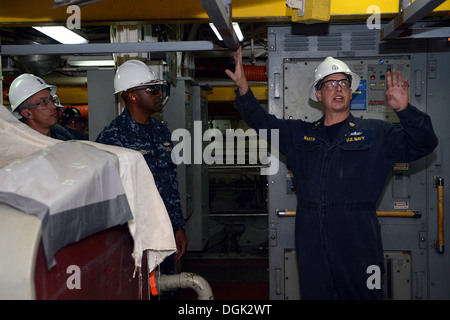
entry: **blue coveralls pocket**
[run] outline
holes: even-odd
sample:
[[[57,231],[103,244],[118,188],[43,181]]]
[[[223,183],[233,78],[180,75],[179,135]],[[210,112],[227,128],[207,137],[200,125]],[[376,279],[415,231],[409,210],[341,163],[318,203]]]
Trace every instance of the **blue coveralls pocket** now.
[[[296,150],[297,154],[294,158],[298,163],[297,167],[299,172],[295,173],[299,175],[300,180],[308,181],[317,176],[319,172],[321,163],[320,163],[319,159],[321,159],[320,155],[321,151],[320,152],[319,144],[315,138],[309,138],[315,140],[303,140],[299,142],[296,146]]]
[[[339,178],[347,180],[359,180],[366,169],[367,163],[372,146],[372,143],[362,142],[344,142],[339,145],[340,156],[339,163]]]

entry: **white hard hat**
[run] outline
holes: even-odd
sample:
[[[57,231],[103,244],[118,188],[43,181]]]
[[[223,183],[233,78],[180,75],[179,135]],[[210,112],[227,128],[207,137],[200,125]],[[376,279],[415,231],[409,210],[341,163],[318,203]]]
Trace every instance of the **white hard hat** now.
[[[19,114],[17,107],[27,99],[36,93],[44,89],[49,89],[52,96],[56,93],[57,87],[53,85],[48,85],[44,80],[37,76],[30,74],[26,73],[19,76],[11,83],[10,88],[8,95],[9,100],[11,104],[11,110],[15,116]]]
[[[162,84],[165,82],[162,80],[157,78],[156,74],[143,62],[138,60],[129,60],[125,62],[117,69],[114,80],[114,84],[115,94],[141,85],[152,84]]]
[[[339,73],[344,73],[351,77],[351,88],[354,93],[358,89],[360,81],[360,77],[356,73],[352,72],[348,66],[342,61],[331,57],[327,57],[315,70],[314,81],[311,86],[310,91],[310,98],[315,101],[318,101],[316,95],[316,85],[322,80],[326,77],[332,74]]]

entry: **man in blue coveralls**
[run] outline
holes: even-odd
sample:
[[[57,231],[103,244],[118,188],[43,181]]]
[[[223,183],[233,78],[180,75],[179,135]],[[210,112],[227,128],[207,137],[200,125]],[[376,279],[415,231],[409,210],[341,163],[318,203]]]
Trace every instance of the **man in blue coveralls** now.
[[[173,146],[171,139],[171,133],[165,124],[151,117],[155,113],[160,111],[164,105],[163,94],[162,94],[164,82],[156,76],[154,72],[142,61],[130,60],[124,63],[117,69],[114,80],[115,93],[120,93],[126,105],[125,110],[108,125],[97,137],[96,142],[132,149],[142,153],[153,175],[158,190],[165,205],[174,230],[177,252],[165,260],[161,265],[161,272],[165,274],[174,274],[174,259],[179,260],[185,253],[187,246],[187,242],[184,231],[185,225],[178,188],[176,165],[171,161],[171,153]]]
[[[409,104],[408,81],[403,81],[401,73],[395,71],[387,73],[386,101],[396,112],[400,121],[399,125],[379,120],[355,118],[350,112],[351,93],[359,86],[359,77],[342,61],[328,57],[316,69],[310,92],[310,98],[323,104],[325,115],[320,119],[312,123],[299,120],[283,120],[266,113],[259,105],[247,83],[242,64],[242,47],[235,53],[236,71],[225,71],[238,87],[236,91],[236,105],[247,124],[254,129],[279,129],[279,151],[285,155],[294,175],[298,200],[295,225],[295,240],[297,251],[301,293],[302,299],[382,299],[382,290],[367,285],[369,267],[377,266],[384,273],[383,250],[379,225],[376,214],[376,203],[382,192],[386,179],[394,164],[414,161],[432,152],[438,143],[429,116]]]

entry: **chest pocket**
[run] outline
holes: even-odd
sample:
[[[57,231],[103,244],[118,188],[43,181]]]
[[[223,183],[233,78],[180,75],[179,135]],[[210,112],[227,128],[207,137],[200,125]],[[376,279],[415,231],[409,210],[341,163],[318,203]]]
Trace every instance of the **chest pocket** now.
[[[313,178],[315,174],[317,174],[321,164],[320,157],[320,143],[314,138],[309,138],[312,140],[302,140],[297,144],[296,149],[296,169],[296,174],[300,175],[300,180],[309,180]]]
[[[339,151],[340,155],[339,159],[338,172],[339,178],[349,180],[356,180],[360,179],[362,175],[367,169],[367,165],[369,157],[370,152],[372,148],[371,142],[361,141],[352,141],[348,142],[346,141],[339,145]]]

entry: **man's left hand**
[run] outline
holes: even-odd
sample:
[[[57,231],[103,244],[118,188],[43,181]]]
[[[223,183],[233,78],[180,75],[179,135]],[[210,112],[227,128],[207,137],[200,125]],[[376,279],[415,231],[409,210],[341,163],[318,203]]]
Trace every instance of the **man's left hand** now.
[[[177,230],[175,233],[175,238],[177,250],[175,254],[175,260],[180,260],[185,253],[186,251],[187,245],[187,241],[184,230]]]
[[[395,111],[399,111],[403,110],[408,106],[409,100],[409,96],[408,92],[409,84],[407,79],[403,80],[401,72],[396,73],[398,72],[394,69],[393,72],[387,71],[387,83],[386,100],[387,104],[391,106]]]

